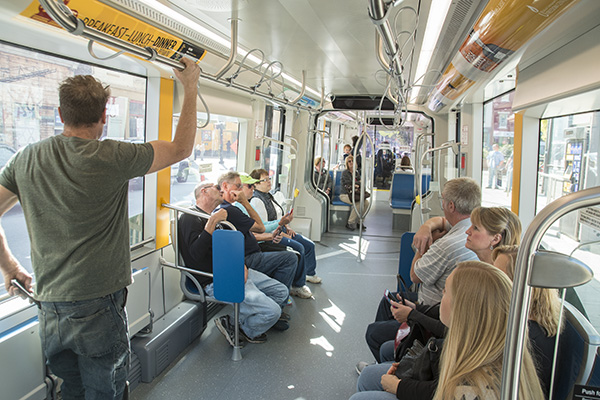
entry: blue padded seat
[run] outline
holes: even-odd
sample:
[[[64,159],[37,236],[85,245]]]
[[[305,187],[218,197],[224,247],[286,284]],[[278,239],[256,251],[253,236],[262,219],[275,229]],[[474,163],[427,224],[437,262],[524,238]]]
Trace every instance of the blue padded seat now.
[[[390,203],[391,208],[395,209],[410,210],[412,206],[412,201],[415,199],[416,195],[414,188],[414,181],[415,177],[414,174],[408,173],[397,173],[394,174],[391,188]],[[422,175],[422,193],[424,194],[428,191],[431,178],[431,175]]]
[[[341,179],[342,171],[335,171],[335,175],[333,171],[329,171],[330,176],[332,176],[332,179],[334,183],[334,190],[332,202],[332,205],[341,206],[351,206],[351,205],[340,200],[340,195],[343,193],[341,187]]]
[[[401,235],[400,252],[398,271],[398,273],[402,278],[407,286],[407,289],[411,287],[413,283],[410,276],[410,272],[413,258],[415,253],[412,247],[413,237],[414,239],[415,233],[413,232],[406,232]],[[399,283],[397,291],[401,290]]]
[[[243,302],[245,296],[244,249],[244,237],[242,233],[238,231],[226,230],[215,230],[212,235],[213,255],[213,279],[214,295],[217,300],[225,302],[238,303]]]
[[[559,345],[553,393],[553,399],[558,400],[565,400],[573,398],[573,388],[575,384],[584,385],[589,385],[592,378],[592,371],[598,348],[600,345],[600,337],[597,332],[585,317],[573,306],[565,302],[564,314],[565,322],[564,328],[559,337]]]
[[[396,209],[401,209],[410,210],[415,197],[414,190],[414,174],[398,173],[393,176],[391,189],[390,204],[391,208]]]

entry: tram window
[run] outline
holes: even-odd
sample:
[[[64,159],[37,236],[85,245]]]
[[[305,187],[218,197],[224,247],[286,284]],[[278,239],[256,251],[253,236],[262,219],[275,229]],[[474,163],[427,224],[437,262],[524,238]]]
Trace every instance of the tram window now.
[[[598,157],[600,150],[600,111],[589,112],[540,120],[540,147],[538,161],[538,176],[536,209],[538,213],[548,204],[560,197],[570,193],[600,185],[600,168]],[[594,270],[594,279],[587,284],[575,289],[590,320],[596,329],[600,329],[600,308],[597,300],[597,294],[600,290],[600,244],[594,242],[600,239],[600,207],[592,207],[573,212],[564,216],[552,226],[544,237],[543,244],[546,249],[570,254],[583,261]]]
[[[9,157],[24,146],[61,133],[63,128],[58,112],[58,86],[65,78],[80,74],[91,74],[111,88],[111,96],[107,105],[107,122],[104,128],[103,137],[118,140],[140,142],[145,141],[145,113],[146,79],[141,77],[67,59],[61,58],[6,44],[0,42],[0,77],[2,84],[0,95],[0,169],[5,165]],[[22,208],[18,204],[5,214],[1,221],[4,228],[8,243],[15,256],[26,269],[31,272],[30,245]],[[143,240],[143,177],[130,181],[129,192],[130,243],[134,244]],[[2,284],[0,290],[0,297],[7,294]]]
[[[482,167],[482,205],[487,206],[495,206],[510,207],[511,203],[512,189],[513,158],[514,140],[514,113],[511,112],[514,95],[514,90],[489,100],[484,105]],[[506,195],[499,195],[502,191]]]
[[[171,190],[170,199],[171,203],[185,202],[191,205],[195,201],[193,191],[197,184],[205,180],[216,182],[219,176],[230,170],[236,171],[237,167],[240,121],[237,117],[217,115],[211,115],[211,122],[205,127],[197,131],[193,152],[191,156],[171,167]],[[173,130],[178,122],[178,114],[173,117]],[[206,114],[200,113],[198,118],[202,121],[206,121]]]

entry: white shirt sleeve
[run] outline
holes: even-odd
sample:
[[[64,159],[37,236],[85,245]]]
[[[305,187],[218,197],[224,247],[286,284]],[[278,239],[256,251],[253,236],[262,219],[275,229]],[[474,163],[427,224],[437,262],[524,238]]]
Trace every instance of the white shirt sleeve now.
[[[262,221],[268,221],[268,216],[266,208],[261,200],[257,198],[252,198],[250,201],[251,206],[253,207],[260,217]]]

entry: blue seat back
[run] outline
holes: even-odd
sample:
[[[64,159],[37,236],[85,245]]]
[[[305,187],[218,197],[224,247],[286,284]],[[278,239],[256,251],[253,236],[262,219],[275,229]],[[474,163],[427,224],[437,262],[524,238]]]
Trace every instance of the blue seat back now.
[[[244,300],[245,295],[244,288],[244,237],[242,233],[238,231],[222,230],[215,230],[212,235],[213,253],[213,277],[214,295],[217,300],[225,302],[240,303]]]
[[[412,244],[415,233],[413,232],[406,232],[401,235],[400,251],[399,264],[398,269],[398,273],[402,278],[406,284],[407,288],[411,287],[413,283],[410,276],[410,272],[413,258],[415,253],[412,247]],[[398,291],[402,290],[398,286]]]
[[[556,364],[556,370],[554,382],[553,399],[558,400],[565,400],[570,399],[573,388],[575,384],[586,385],[590,383],[592,376],[592,370],[600,340],[597,332],[582,314],[574,307],[566,302],[564,311],[565,313],[565,323],[563,331],[560,335],[559,342],[558,356]]]
[[[392,208],[411,209],[412,202],[415,198],[414,187],[414,174],[396,173],[393,178],[390,201],[390,205]]]
[[[332,179],[334,183],[333,194],[332,204],[335,205],[350,205],[340,200],[340,196],[343,192],[341,188],[341,179],[342,173],[343,171],[329,171],[330,176],[332,176]]]
[[[429,189],[431,179],[431,175],[422,175],[422,193],[425,194]]]

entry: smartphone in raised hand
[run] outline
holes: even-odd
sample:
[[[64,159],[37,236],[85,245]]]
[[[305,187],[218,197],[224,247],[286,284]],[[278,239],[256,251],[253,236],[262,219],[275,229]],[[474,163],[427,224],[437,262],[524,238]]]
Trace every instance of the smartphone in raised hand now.
[[[12,278],[11,283],[11,284],[17,288],[20,294],[31,300],[29,301],[33,303],[40,307],[40,303],[34,298],[32,293],[26,289],[25,288],[18,280]]]

